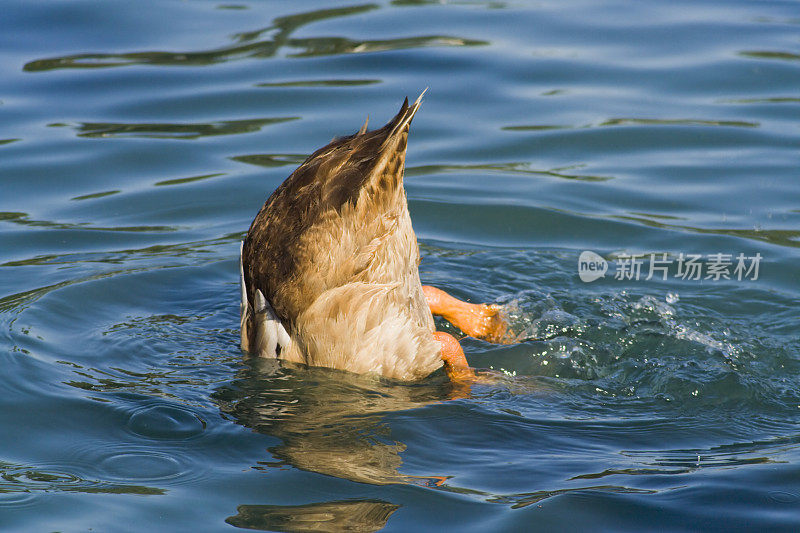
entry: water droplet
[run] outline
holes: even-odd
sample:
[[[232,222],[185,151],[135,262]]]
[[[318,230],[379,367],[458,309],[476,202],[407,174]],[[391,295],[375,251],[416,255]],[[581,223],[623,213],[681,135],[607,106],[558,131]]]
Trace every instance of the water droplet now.
[[[669,292],[666,296],[666,302],[669,304],[673,304],[679,301],[679,297],[678,293],[673,293]]]

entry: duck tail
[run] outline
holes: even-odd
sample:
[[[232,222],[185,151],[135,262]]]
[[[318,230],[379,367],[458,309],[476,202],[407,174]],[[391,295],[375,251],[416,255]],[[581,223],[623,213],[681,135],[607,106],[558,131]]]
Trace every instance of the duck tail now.
[[[392,127],[384,142],[384,145],[388,144],[391,140],[396,138],[397,135],[407,131],[411,122],[422,103],[423,96],[427,92],[428,88],[426,88],[418,97],[414,103],[409,106],[408,98],[406,97],[401,109],[391,122]]]

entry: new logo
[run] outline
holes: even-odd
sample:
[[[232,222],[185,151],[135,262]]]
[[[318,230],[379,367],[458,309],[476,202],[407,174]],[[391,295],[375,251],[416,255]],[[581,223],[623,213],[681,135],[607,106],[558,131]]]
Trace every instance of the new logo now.
[[[595,252],[589,251],[588,250],[581,253],[578,260],[578,272],[580,279],[584,282],[591,282],[603,277],[608,269],[608,264],[606,260]]]

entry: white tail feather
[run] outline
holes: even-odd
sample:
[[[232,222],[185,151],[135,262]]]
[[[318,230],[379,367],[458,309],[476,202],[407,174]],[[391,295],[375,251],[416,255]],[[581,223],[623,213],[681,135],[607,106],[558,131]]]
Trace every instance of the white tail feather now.
[[[240,244],[240,257],[239,261],[240,275],[240,288],[241,292],[240,315],[240,324],[241,346],[243,350],[249,352],[251,348],[249,341],[249,326],[252,313],[251,308],[248,302],[246,286],[244,276],[242,252],[243,248],[243,240]]]
[[[242,251],[243,247],[243,241],[240,247],[240,287],[241,291],[240,320],[242,349],[262,357],[276,358],[279,354],[279,348],[281,353],[288,349],[291,342],[291,338],[273,309],[260,290],[256,290],[253,305],[248,302],[247,289],[244,275]],[[254,344],[250,346],[250,331],[252,327],[255,334]]]

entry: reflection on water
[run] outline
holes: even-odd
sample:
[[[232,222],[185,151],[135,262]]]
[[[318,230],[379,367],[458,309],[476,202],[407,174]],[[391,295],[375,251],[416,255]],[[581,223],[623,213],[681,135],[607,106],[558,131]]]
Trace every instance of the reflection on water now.
[[[721,120],[680,119],[655,119],[633,118],[613,118],[601,122],[599,126],[653,125],[662,126],[684,125],[695,126],[713,126],[736,127],[747,127],[754,128],[760,125],[756,122]]]
[[[75,201],[84,200],[95,199],[113,195],[121,192],[121,190],[112,190],[110,191],[105,191],[83,195],[77,196],[70,199]]]
[[[778,51],[741,51],[739,54],[744,57],[763,59],[771,59],[795,61],[800,60],[800,54]]]
[[[505,131],[541,131],[565,129],[573,129],[602,127],[625,126],[714,126],[755,128],[761,125],[757,122],[722,120],[686,119],[666,119],[644,118],[610,118],[595,124],[591,124],[571,126],[559,125],[515,125],[501,127]]]
[[[0,19],[4,76],[0,77],[0,152],[3,156],[0,200],[0,392],[0,527],[9,530],[114,530],[133,522],[142,530],[258,529],[299,531],[476,529],[611,530],[751,529],[798,531],[800,363],[797,332],[798,164],[797,16],[789,2],[616,3],[467,0],[365,0],[332,8],[324,2],[30,2],[9,0]],[[426,281],[473,301],[506,302],[520,344],[500,346],[465,338],[465,354],[486,380],[467,390],[454,390],[442,375],[411,385],[243,359],[237,347],[237,253],[242,234],[273,187],[330,136],[355,131],[369,113],[377,123],[406,93],[431,87],[412,136],[406,185],[423,256],[421,274]],[[613,259],[625,252],[762,254],[762,277],[751,283],[668,280],[581,282],[575,271],[581,249]]]
[[[722,100],[721,103],[748,104],[757,104],[761,103],[772,104],[785,104],[800,103],[800,98],[796,97],[766,97],[764,98],[750,98],[738,99]]]
[[[404,483],[441,483],[442,478],[435,473],[428,478],[403,475],[398,470],[402,464],[401,454],[406,448],[405,444],[392,438],[391,430],[383,420],[385,414],[419,407],[448,399],[441,380],[405,386],[353,374],[313,368],[294,372],[281,367],[274,361],[254,360],[239,374],[233,385],[217,391],[214,396],[222,411],[233,417],[237,423],[262,433],[280,438],[283,443],[268,450],[281,462],[305,470],[370,484]],[[269,462],[261,462],[258,469],[277,465]]]
[[[788,247],[800,247],[800,231],[796,230],[764,229],[755,228],[751,229],[724,228],[714,229],[704,228],[678,224],[668,224],[640,216],[634,216],[635,212],[630,215],[608,215],[607,218],[631,221],[650,227],[672,229],[678,229],[693,233],[716,235],[726,235]]]
[[[286,88],[295,87],[348,87],[370,85],[377,84],[382,81],[378,79],[323,79],[319,80],[304,80],[296,81],[268,82],[256,84],[259,87],[282,87]]]
[[[237,134],[255,132],[268,125],[277,124],[299,119],[301,117],[277,117],[268,118],[226,121],[211,123],[178,124],[174,123],[148,123],[136,124],[114,123],[82,123],[76,127],[79,137],[124,138],[146,138],[194,140],[202,137]],[[55,126],[63,126],[62,123]]]
[[[659,496],[681,486],[678,480],[641,485],[639,478],[751,467],[781,462],[783,456],[798,448],[796,436],[745,443],[726,443],[694,448],[675,448],[665,437],[675,430],[705,426],[701,418],[722,409],[738,409],[742,397],[781,395],[782,381],[762,362],[752,361],[751,348],[730,323],[727,330],[710,323],[706,332],[677,308],[649,296],[634,299],[623,293],[605,297],[584,297],[576,293],[554,295],[527,291],[508,304],[515,314],[513,327],[523,327],[531,339],[513,346],[498,346],[483,360],[499,367],[509,362],[513,371],[486,374],[486,380],[469,391],[446,390],[447,383],[437,378],[413,385],[401,385],[323,369],[282,368],[274,361],[250,360],[233,383],[217,390],[213,398],[221,410],[241,425],[282,441],[268,450],[273,458],[260,461],[251,468],[267,471],[283,465],[361,483],[413,485],[421,490],[455,493],[484,502],[520,509],[565,495],[588,494]],[[453,477],[453,464],[419,477],[403,474],[403,457],[420,453],[395,436],[394,426],[403,418],[414,419],[417,434],[437,426],[432,437],[440,449],[457,442],[462,453],[498,454],[509,457],[508,467],[477,461],[470,474],[485,479],[515,467],[528,469],[532,477],[523,483],[529,490],[507,491],[466,488],[460,476]],[[228,522],[254,528],[291,527],[340,505],[339,501],[294,507],[244,506]],[[554,449],[539,443],[535,457],[512,457],[507,450],[495,452],[493,442],[494,431],[509,432],[505,445],[522,450],[535,435],[550,435]],[[453,398],[464,399],[465,405],[482,406],[489,413],[484,421],[475,411],[463,420],[439,414],[434,423],[413,413],[424,408],[458,409],[461,402],[447,402]],[[542,402],[559,412],[550,420],[537,408],[527,412],[524,406],[538,395],[547,395]],[[479,263],[483,257],[444,251],[436,257],[443,261]],[[622,448],[626,432],[633,431],[654,447]],[[551,462],[561,462],[552,478],[535,474]],[[386,502],[360,502],[384,517]],[[659,420],[652,417],[658,405],[669,411],[673,402],[677,409]],[[758,428],[759,421],[740,420],[737,425]],[[575,408],[575,418],[564,414],[565,404]],[[578,454],[586,459],[573,464],[568,458]],[[514,260],[499,259],[513,270]],[[633,422],[637,410],[642,418],[638,425]],[[331,520],[339,520],[337,512],[330,510]],[[618,412],[626,412],[627,420],[619,420]],[[585,480],[608,480],[599,485]]]
[[[239,528],[270,531],[301,532],[328,532],[333,533],[343,531],[368,532],[382,530],[390,516],[401,506],[378,500],[344,500],[293,506],[253,505],[242,505],[237,508],[238,514],[225,519],[227,523]]]
[[[222,173],[213,173],[211,174],[206,174],[198,176],[194,176],[183,178],[178,178],[166,180],[159,181],[154,184],[156,186],[160,186],[181,185],[223,176],[226,174]]]
[[[251,155],[231,156],[232,160],[254,165],[269,167],[296,166],[300,164],[306,159],[307,155],[301,154],[255,154]]]
[[[546,499],[562,495],[585,492],[597,492],[627,494],[640,494],[644,495],[655,494],[659,491],[619,486],[607,485],[600,485],[598,486],[583,486],[575,488],[552,490],[546,490],[502,496],[491,497],[488,501],[492,503],[499,503],[509,505],[513,509],[519,509],[541,502]]]
[[[164,490],[158,488],[136,485],[89,480],[64,472],[48,469],[44,469],[0,461],[0,505],[6,500],[6,495],[20,494],[29,495],[40,493],[74,492],[87,493],[154,495],[166,494]]]
[[[577,475],[571,479],[599,479],[614,476],[685,475],[704,469],[722,468],[727,469],[750,465],[779,464],[783,462],[779,457],[800,445],[800,437],[781,437],[756,442],[727,444],[704,449],[660,450],[640,450],[620,451],[621,455],[634,464],[624,468],[607,468],[600,472]]]
[[[231,60],[251,58],[269,58],[277,55],[280,50],[285,48],[293,52],[286,53],[288,57],[307,57],[396,50],[423,47],[479,46],[489,42],[444,35],[429,35],[383,40],[356,40],[339,37],[290,38],[295,31],[305,25],[322,20],[360,14],[379,8],[375,3],[358,6],[312,11],[274,19],[273,24],[265,28],[233,35],[238,44],[205,51],[177,52],[152,51],[119,53],[97,53],[79,54],[34,60],[25,64],[24,70],[33,72],[67,68],[91,68],[114,67],[145,64],[163,66],[204,66]],[[271,36],[264,40],[264,34]]]
[[[521,162],[510,162],[506,163],[479,164],[469,165],[428,165],[406,168],[406,176],[416,176],[446,173],[458,173],[477,170],[491,172],[528,175],[541,175],[555,177],[563,179],[593,182],[607,181],[614,178],[607,176],[599,176],[567,172],[585,166],[579,164],[545,170],[532,168],[531,163]]]
[[[76,230],[101,231],[138,232],[167,232],[176,231],[176,228],[168,226],[127,226],[107,227],[97,226],[89,222],[81,223],[66,223],[43,220],[31,220],[28,213],[20,212],[2,212],[0,215],[0,221],[4,221],[27,226],[61,230]],[[104,194],[102,195],[107,195],[112,193]]]

